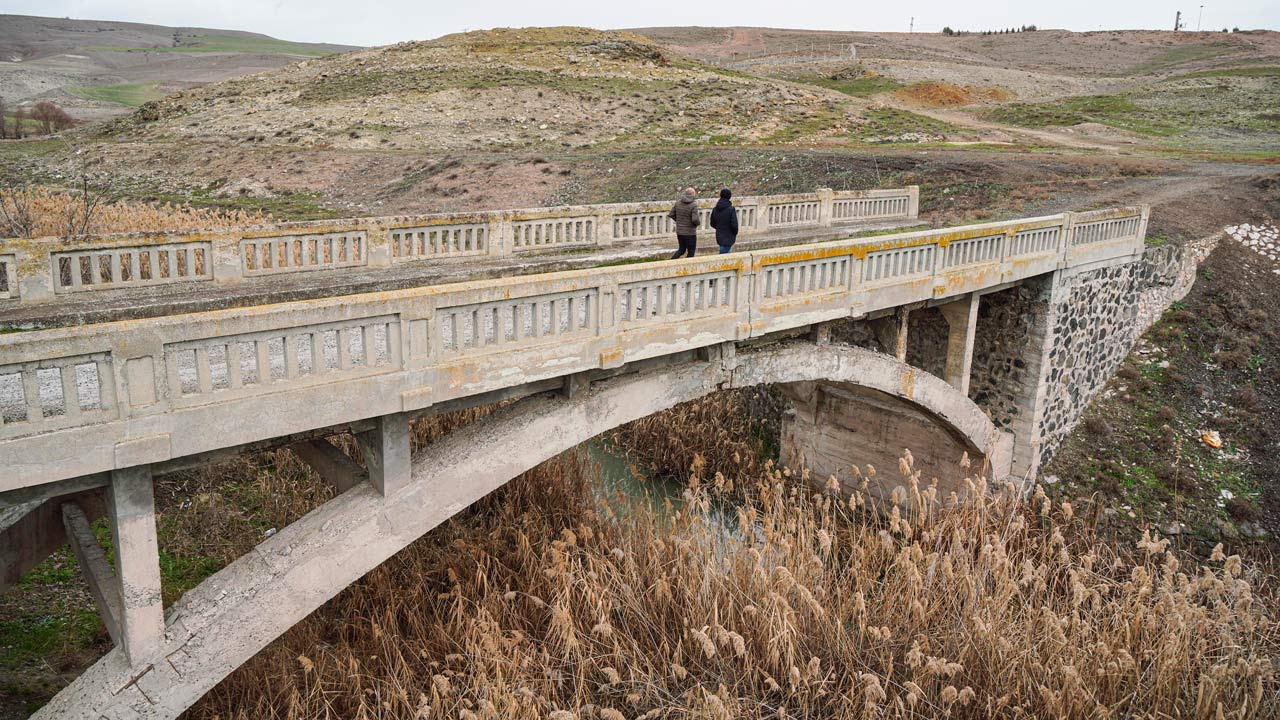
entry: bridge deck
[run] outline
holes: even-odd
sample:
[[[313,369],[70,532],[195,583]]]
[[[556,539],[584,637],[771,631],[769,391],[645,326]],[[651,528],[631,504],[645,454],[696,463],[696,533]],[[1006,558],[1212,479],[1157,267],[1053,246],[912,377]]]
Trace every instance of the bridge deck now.
[[[425,286],[0,335],[0,463],[13,472],[0,474],[0,492],[219,450],[364,419],[388,416],[493,392],[718,345],[922,302],[944,302],[1059,270],[1125,260],[1142,251],[1146,209],[1117,209],[740,252],[726,255]],[[238,287],[262,288],[257,278]]]
[[[433,262],[300,273],[287,273],[250,283],[225,285],[211,283],[158,285],[102,292],[62,295],[51,301],[27,305],[0,306],[0,332],[62,327],[346,295],[551,272],[611,266],[664,259],[675,250],[673,237],[529,255],[460,257]],[[780,229],[760,235],[741,237],[734,249],[738,252],[826,241],[891,229],[919,226],[918,218],[865,223],[854,226]],[[698,256],[718,253],[713,234],[699,233]]]

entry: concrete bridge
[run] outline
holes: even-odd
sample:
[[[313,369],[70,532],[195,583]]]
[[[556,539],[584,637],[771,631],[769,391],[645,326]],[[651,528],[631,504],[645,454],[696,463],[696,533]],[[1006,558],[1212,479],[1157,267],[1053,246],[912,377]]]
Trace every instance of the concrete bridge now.
[[[611,428],[722,388],[777,383],[794,402],[783,430],[786,458],[843,480],[853,462],[893,466],[904,446],[947,488],[959,488],[956,464],[963,453],[985,461],[991,476],[1031,479],[1147,325],[1188,288],[1205,247],[1144,249],[1146,209],[1124,208],[863,238],[827,240],[842,220],[879,219],[835,206],[885,198],[819,192],[812,200],[756,198],[756,221],[776,230],[796,221],[782,248],[761,243],[730,255],[541,273],[257,304],[222,289],[255,286],[259,298],[291,292],[269,279],[315,262],[329,287],[347,292],[342,258],[394,270],[398,234],[440,264],[438,237],[461,238],[474,217],[368,221],[363,234],[295,225],[209,235],[134,236],[81,246],[0,244],[10,256],[11,325],[44,328],[0,335],[0,582],[8,583],[65,541],[74,549],[116,648],[56,697],[37,717],[174,717],[249,657],[346,586],[441,522],[532,466]],[[343,493],[214,575],[166,610],[161,606],[152,478],[256,448],[288,445]],[[564,209],[558,228],[589,220],[584,248],[620,243],[619,234],[661,225],[664,206]],[[497,412],[411,457],[408,424],[416,416],[511,400]],[[507,217],[484,226],[475,253],[520,253],[530,237],[564,237],[565,230],[532,231]],[[97,292],[125,318],[68,326],[59,300]],[[154,285],[203,284],[196,312],[167,313]],[[110,567],[87,524],[101,513],[109,517],[118,561]],[[355,435],[365,461],[362,466],[324,438],[343,432]],[[914,217],[916,193],[910,189],[899,208],[898,219]]]

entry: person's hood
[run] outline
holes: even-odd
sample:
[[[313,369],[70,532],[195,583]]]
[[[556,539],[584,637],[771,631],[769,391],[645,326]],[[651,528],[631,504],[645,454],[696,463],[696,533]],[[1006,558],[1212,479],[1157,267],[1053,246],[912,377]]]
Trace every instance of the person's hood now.
[[[679,202],[684,203],[691,203],[696,202],[696,196],[688,191],[682,191],[679,198]]]
[[[732,199],[720,197],[718,201],[716,207],[721,208],[732,205],[731,200]]]

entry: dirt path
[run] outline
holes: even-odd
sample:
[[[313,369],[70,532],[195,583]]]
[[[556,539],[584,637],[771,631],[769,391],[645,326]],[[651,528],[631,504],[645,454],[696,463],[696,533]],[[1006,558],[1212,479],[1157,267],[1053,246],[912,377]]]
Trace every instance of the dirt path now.
[[[1133,150],[1143,146],[1128,140],[1110,140],[1086,137],[1063,131],[1015,127],[978,119],[963,111],[922,107],[899,100],[888,94],[875,98],[888,106],[952,124],[966,129],[995,134],[996,138],[988,142],[1010,142],[1010,138],[1041,145],[1079,150],[1098,151],[1110,154],[1131,154]]]

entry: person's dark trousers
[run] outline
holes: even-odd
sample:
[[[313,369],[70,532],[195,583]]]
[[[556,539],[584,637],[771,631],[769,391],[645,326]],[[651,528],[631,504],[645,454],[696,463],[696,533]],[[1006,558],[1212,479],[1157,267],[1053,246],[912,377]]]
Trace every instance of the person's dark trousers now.
[[[732,245],[719,245],[719,254],[725,254],[730,253],[732,249]]]
[[[678,233],[677,237],[679,244],[679,248],[671,258],[676,259],[685,256],[691,258],[695,256],[696,248],[696,235],[679,235]]]

